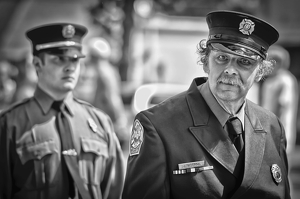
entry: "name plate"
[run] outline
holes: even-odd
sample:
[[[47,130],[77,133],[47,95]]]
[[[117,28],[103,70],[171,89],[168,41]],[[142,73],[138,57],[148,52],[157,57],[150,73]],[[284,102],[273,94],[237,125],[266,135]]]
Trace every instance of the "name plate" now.
[[[179,170],[184,169],[195,168],[204,166],[204,161],[198,161],[194,162],[191,162],[178,164]]]

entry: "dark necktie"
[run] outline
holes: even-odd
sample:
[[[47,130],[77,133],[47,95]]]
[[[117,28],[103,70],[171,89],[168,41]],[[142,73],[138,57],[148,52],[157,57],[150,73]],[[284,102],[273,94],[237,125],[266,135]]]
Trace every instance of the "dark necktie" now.
[[[80,194],[81,198],[87,199],[91,199],[90,193],[89,192],[86,188],[80,176],[79,171],[77,156],[78,155],[75,149],[72,136],[71,131],[68,120],[66,116],[67,115],[65,106],[62,101],[55,101],[52,106],[57,112],[57,117],[56,122],[58,130],[60,135],[62,148],[62,155],[64,162],[67,167],[68,171],[69,187],[69,197],[74,198],[76,193],[75,184]]]
[[[52,104],[52,108],[57,111],[57,116],[56,123],[59,133],[61,141],[61,146],[62,144],[61,151],[62,149],[63,158],[61,159],[65,159],[64,153],[71,153],[75,154],[76,152],[73,145],[73,141],[70,129],[66,116],[65,107],[62,101],[56,101]],[[69,196],[72,198],[76,197],[75,196],[75,191],[74,182],[69,171],[68,172],[69,192]]]
[[[71,152],[74,148],[73,141],[69,125],[67,120],[66,115],[65,107],[62,101],[55,101],[52,106],[57,112],[57,124],[61,139],[62,147],[62,152],[71,150]],[[76,153],[75,151],[72,152]]]
[[[241,152],[244,146],[244,143],[242,133],[242,124],[240,120],[236,117],[231,117],[233,118],[228,119],[227,124],[227,128],[229,136],[236,148],[239,153]]]

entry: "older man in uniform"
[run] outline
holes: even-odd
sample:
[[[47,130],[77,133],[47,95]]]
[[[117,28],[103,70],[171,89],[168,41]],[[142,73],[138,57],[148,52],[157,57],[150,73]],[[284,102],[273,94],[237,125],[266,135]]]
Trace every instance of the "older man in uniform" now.
[[[87,199],[120,198],[124,180],[124,163],[121,149],[110,119],[107,114],[95,108],[89,104],[74,98],[72,92],[77,82],[80,69],[80,59],[84,57],[81,51],[82,46],[81,41],[87,30],[84,26],[66,23],[48,24],[31,29],[26,34],[32,43],[33,53],[33,61],[38,78],[38,83],[34,96],[14,105],[1,113],[0,122],[0,199],[16,198],[33,199],[55,199],[82,198]]]
[[[266,60],[267,51],[270,45],[277,41],[279,35],[274,27],[262,20],[247,14],[229,11],[216,11],[208,14],[206,19],[209,27],[209,38],[200,42],[198,50],[204,71],[208,74],[208,78],[196,78],[187,91],[177,95],[147,110],[138,113],[134,121],[130,144],[130,151],[123,195],[123,199],[199,199],[236,198],[251,199],[255,198],[266,199],[290,199],[290,191],[288,179],[288,165],[286,155],[286,140],[284,128],[278,118],[272,113],[246,99],[246,95],[255,81],[261,80],[263,76],[269,73],[273,62]]]

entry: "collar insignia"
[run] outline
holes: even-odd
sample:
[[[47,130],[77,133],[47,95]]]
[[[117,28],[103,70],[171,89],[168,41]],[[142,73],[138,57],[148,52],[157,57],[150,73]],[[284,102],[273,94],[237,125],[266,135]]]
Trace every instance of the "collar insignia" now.
[[[63,27],[62,33],[63,37],[68,38],[72,38],[75,34],[75,30],[74,26],[71,25],[67,25]]]
[[[95,122],[92,118],[89,118],[88,121],[88,123],[90,127],[94,133],[97,133],[97,126]]]
[[[254,22],[250,21],[252,20],[247,19],[243,19],[239,26],[239,28],[240,32],[241,32],[246,35],[250,35],[254,30],[255,25]]]

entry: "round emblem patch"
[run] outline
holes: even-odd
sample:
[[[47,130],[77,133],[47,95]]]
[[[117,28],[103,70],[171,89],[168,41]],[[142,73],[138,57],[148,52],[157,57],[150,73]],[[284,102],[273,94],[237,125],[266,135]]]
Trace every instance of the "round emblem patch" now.
[[[278,185],[282,180],[282,175],[280,167],[276,164],[272,164],[271,169],[272,175],[274,180]]]
[[[143,142],[144,131],[143,127],[138,119],[136,119],[133,124],[133,126],[130,141],[130,156],[137,155],[139,154],[141,146]]]
[[[252,20],[247,19],[243,19],[239,26],[240,33],[241,31],[243,34],[250,35],[254,30],[255,25],[254,22],[250,21]]]
[[[67,25],[63,27],[62,33],[63,37],[68,38],[72,38],[75,34],[75,30],[74,26],[71,25]]]

